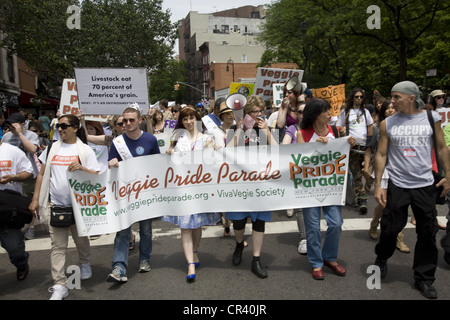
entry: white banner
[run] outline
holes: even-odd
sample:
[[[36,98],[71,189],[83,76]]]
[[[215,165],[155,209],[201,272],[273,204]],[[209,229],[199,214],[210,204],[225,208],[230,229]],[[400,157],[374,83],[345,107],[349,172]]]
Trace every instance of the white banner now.
[[[141,114],[145,115],[149,107],[147,76],[146,69],[114,69],[104,68],[100,69],[80,68],[74,68],[78,92],[78,100],[80,108],[84,114],[100,114],[104,115],[115,114],[121,114],[128,104],[137,103],[142,110]]]
[[[168,215],[184,215],[205,212],[258,211],[269,211],[293,208],[335,205],[344,205],[347,179],[348,155],[350,148],[345,137],[325,143],[310,143],[274,146],[259,146],[215,149],[180,153],[172,155],[162,154],[139,157],[120,162],[119,168],[113,168],[98,176],[80,172],[67,172],[78,232],[83,236],[116,232],[129,227],[132,223],[146,219]]]

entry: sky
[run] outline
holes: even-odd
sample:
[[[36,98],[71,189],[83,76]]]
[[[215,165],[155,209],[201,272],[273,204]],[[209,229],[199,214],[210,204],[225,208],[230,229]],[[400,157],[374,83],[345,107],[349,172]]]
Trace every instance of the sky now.
[[[211,13],[244,6],[249,5],[254,5],[254,6],[266,4],[271,2],[271,0],[203,0],[163,0],[162,7],[163,5],[163,10],[170,9],[172,15],[171,19],[173,23],[181,19],[185,18],[189,11],[196,11],[200,13]]]

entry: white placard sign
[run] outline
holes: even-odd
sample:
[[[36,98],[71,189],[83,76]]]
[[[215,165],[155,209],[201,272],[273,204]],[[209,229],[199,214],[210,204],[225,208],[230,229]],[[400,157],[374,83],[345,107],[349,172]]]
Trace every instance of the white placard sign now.
[[[267,68],[258,68],[255,87],[254,94],[260,96],[264,100],[269,100],[273,98],[273,85],[277,83],[283,83],[287,82],[290,78],[294,76],[298,76],[300,81],[302,79],[304,71],[302,70],[287,69]]]
[[[128,104],[137,103],[142,110],[142,114],[146,114],[149,107],[147,76],[146,68],[135,69],[131,68],[117,69],[102,68],[98,69],[84,68],[75,68],[75,75],[78,92],[78,102],[83,114],[121,114]]]

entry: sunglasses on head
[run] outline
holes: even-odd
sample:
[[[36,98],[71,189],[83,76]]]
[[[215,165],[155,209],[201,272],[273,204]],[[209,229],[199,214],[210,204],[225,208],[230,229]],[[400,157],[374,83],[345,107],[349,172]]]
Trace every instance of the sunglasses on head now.
[[[69,127],[71,127],[74,125],[69,125],[65,123],[61,123],[56,124],[56,129],[62,128],[61,129],[61,130],[65,130]]]

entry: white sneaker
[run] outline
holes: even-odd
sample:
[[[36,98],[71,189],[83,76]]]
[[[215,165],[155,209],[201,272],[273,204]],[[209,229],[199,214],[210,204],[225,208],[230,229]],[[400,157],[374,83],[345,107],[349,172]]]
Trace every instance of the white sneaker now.
[[[286,211],[287,217],[292,217],[294,213],[294,210],[292,209],[287,209]]]
[[[151,266],[150,266],[149,262],[145,261],[141,261],[139,264],[139,267],[138,272],[141,273],[149,272],[151,270]]]
[[[89,262],[88,262],[84,264],[81,264],[81,280],[86,280],[91,278],[92,276],[92,271],[91,266]]]
[[[48,289],[48,291],[52,293],[50,300],[61,300],[68,296],[68,288],[64,286],[60,285],[54,285],[54,286]]]
[[[305,239],[303,240],[301,240],[298,247],[298,252],[303,255],[307,254],[307,240]]]

